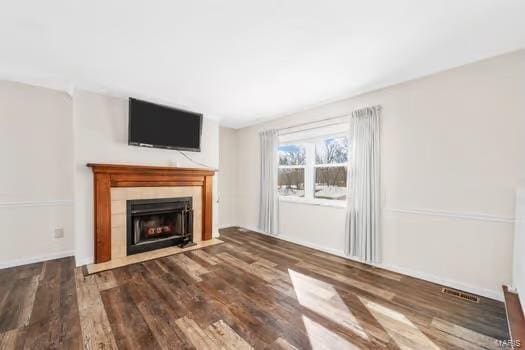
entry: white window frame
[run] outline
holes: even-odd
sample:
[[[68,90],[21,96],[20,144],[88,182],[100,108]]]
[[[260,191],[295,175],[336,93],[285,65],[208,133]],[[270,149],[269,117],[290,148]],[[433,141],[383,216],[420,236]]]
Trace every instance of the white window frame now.
[[[335,138],[343,136],[348,137],[348,134],[331,134],[333,133],[304,140],[291,141],[280,143],[278,147],[290,145],[299,145],[305,148],[305,165],[279,165],[278,168],[283,169],[304,168],[304,183],[305,197],[283,196],[279,195],[279,201],[303,204],[335,207],[342,208],[346,208],[347,201],[318,198],[314,198],[315,178],[315,169],[318,168],[347,166],[347,171],[351,171],[348,167],[348,162],[342,163],[319,164],[315,164],[315,147],[316,143],[328,138]]]

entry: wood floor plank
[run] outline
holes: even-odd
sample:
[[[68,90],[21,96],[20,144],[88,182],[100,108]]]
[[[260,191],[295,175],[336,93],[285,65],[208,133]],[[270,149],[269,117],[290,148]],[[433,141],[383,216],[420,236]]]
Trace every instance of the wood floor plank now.
[[[191,312],[193,318],[198,320],[202,324],[206,323],[211,324],[221,319],[225,321],[228,325],[248,343],[255,348],[263,348],[268,344],[262,338],[267,335],[266,331],[261,333],[261,325],[260,321],[253,318],[248,314],[244,313],[237,313],[236,306],[233,306],[237,296],[237,291],[219,278],[215,278],[198,284],[198,286],[204,293],[204,297],[208,298],[210,302],[206,309],[201,312]],[[215,308],[210,318],[209,306]],[[204,313],[208,314],[205,316],[201,315]],[[270,337],[274,336],[271,333]]]
[[[160,347],[130,295],[127,285],[117,287],[102,291],[101,294],[104,305],[117,345],[119,349],[134,349],[138,348],[155,349],[160,349]]]
[[[82,332],[82,343],[84,349],[118,349],[115,341],[99,291],[94,275],[85,276],[79,267],[76,271],[76,285],[80,324]]]
[[[430,349],[439,350],[439,347],[421,331],[419,327],[415,324],[403,314],[381,304],[370,301],[363,297],[359,297],[360,301],[363,303],[394,341],[396,345],[402,349]]]
[[[358,269],[365,272],[373,274],[396,281],[400,282],[402,275],[381,269],[351,261],[351,260],[336,256],[327,253],[321,252],[315,252],[314,255],[330,261],[338,263],[339,265],[343,265]]]
[[[172,261],[182,269],[189,275],[197,282],[202,281],[201,275],[205,274],[209,272],[206,268],[200,265],[196,262],[184,254],[180,254],[169,257],[171,258],[168,258]]]
[[[299,257],[295,257],[294,255],[278,249],[272,248],[266,245],[253,241],[249,241],[245,243],[244,242],[244,246],[256,248],[259,252],[259,255],[265,255],[272,258],[271,259],[278,262],[280,258],[281,262],[285,261],[288,264],[294,264],[303,260]],[[275,256],[280,257],[276,259]]]
[[[113,271],[103,271],[105,272],[101,272],[94,275],[95,277],[96,283],[100,291],[101,291],[112,288],[117,287],[119,284],[116,279],[114,274]]]
[[[70,257],[0,271],[0,349],[302,349],[496,349],[498,340],[508,340],[508,334],[504,305],[498,301],[480,297],[480,303],[470,303],[441,293],[442,286],[366,265],[271,237],[234,228],[220,230],[224,242],[173,256],[162,256],[100,273],[85,276]]]
[[[65,315],[61,317],[40,320],[36,322],[32,322],[27,326],[20,329],[19,338],[17,343],[22,343],[21,347],[25,349],[82,349],[82,336],[78,314],[78,310],[74,307],[70,315]]]
[[[311,345],[312,349],[324,349],[329,350],[333,349],[340,350],[338,349],[354,350],[361,349],[349,340],[334,332],[320,324],[306,317],[304,319],[305,328],[307,329],[308,338]]]
[[[1,333],[0,334],[0,350],[4,350],[21,348],[17,342],[18,338],[18,334],[19,334],[21,329],[11,329],[11,330]]]
[[[459,338],[453,335],[439,330],[431,327],[424,332],[431,337],[435,343],[439,345],[441,349],[445,348],[446,349],[471,350],[478,350],[483,348],[478,345],[472,343],[461,338]]]
[[[84,274],[80,267],[75,270],[75,284],[77,296],[78,308],[83,309],[92,307],[101,301],[98,287],[95,279],[95,275],[84,275]]]
[[[295,266],[301,267],[313,272],[323,275],[332,279],[343,283],[354,288],[356,288],[375,295],[383,298],[389,300],[393,300],[395,293],[374,286],[343,275],[338,274],[308,263],[302,262]]]
[[[0,311],[2,315],[0,319],[0,333],[27,325],[29,321],[33,307],[36,293],[39,283],[39,276],[34,276],[26,278],[14,280],[13,286],[4,296],[1,301]]]
[[[218,259],[212,255],[203,250],[194,250],[196,251],[192,251],[191,254],[196,256],[203,260],[209,264],[211,265],[215,265],[220,263],[220,259]]]
[[[298,350],[295,346],[291,345],[285,338],[280,337],[276,339],[277,340],[273,343],[272,344],[272,349],[291,350]]]
[[[207,333],[200,328],[195,322],[195,321],[187,317],[183,317],[175,321],[175,323],[195,347],[197,349],[210,350],[217,349],[221,349],[220,345],[217,341],[211,334]]]
[[[77,320],[76,327],[78,322],[77,296],[76,298],[74,260],[71,258],[45,262],[47,268],[45,269],[47,277],[40,281],[37,289],[29,322],[30,324],[53,319],[60,319],[64,321],[70,321]]]
[[[3,287],[9,283],[13,293],[5,295],[11,311],[0,307],[0,323],[4,325],[10,323],[19,327],[2,335],[3,343],[9,342],[8,348],[12,348],[12,339],[16,338],[15,348],[46,348],[59,347],[67,343],[72,349],[80,340],[80,331],[74,286],[73,275],[74,260],[70,258],[65,258],[47,262],[4,270],[0,270],[0,275],[10,277],[0,286]]]
[[[230,350],[249,350],[254,348],[249,344],[241,337],[230,327],[223,320],[219,320],[208,327],[207,331],[217,340],[218,340],[223,347]]]
[[[28,349],[67,348],[75,349],[82,348],[82,337],[75,284],[74,258],[64,258],[45,262],[44,276],[38,285],[28,325],[22,329],[18,337],[23,343],[23,347]]]
[[[441,331],[455,336],[458,338],[463,339],[482,348],[487,349],[495,349],[502,348],[498,344],[496,339],[460,326],[440,319],[434,318],[431,323],[431,326]]]
[[[36,275],[40,275],[43,267],[44,263],[33,263],[30,264],[8,268],[0,269],[0,286],[4,286],[12,282],[16,279],[22,279],[35,276]]]
[[[278,292],[263,284],[257,284],[257,278],[247,275],[243,281],[237,279],[228,274],[228,269],[226,269],[217,274],[221,280],[226,281],[226,290],[230,290],[226,294],[230,296],[229,304],[233,306],[238,310],[246,310],[256,317],[257,321],[262,323],[258,326],[254,327],[260,334],[259,336],[264,339],[267,343],[272,343],[275,337],[284,333],[291,341],[297,344],[302,348],[308,348],[308,342],[305,343],[306,336],[300,316],[302,310],[298,306],[296,300],[280,294]],[[236,270],[232,270],[234,275]]]
[[[217,255],[227,263],[231,264],[233,266],[253,275],[258,277],[267,282],[272,282],[277,278],[274,274],[267,270],[262,266],[258,266],[250,264],[231,255],[227,253],[221,253]]]
[[[144,279],[149,285],[148,289],[151,294],[159,297],[159,304],[167,304],[174,316],[174,317],[179,318],[187,315],[190,311],[190,303],[187,301],[194,297],[187,292],[187,284],[176,277],[172,275],[168,275],[161,279],[149,276]]]
[[[137,305],[148,326],[158,343],[161,349],[165,350],[176,349],[190,349],[194,347],[192,345],[183,334],[176,325],[176,320],[175,315],[171,312],[171,308],[161,307],[163,306],[153,301],[149,303],[142,302]]]
[[[286,296],[296,299],[297,297],[294,286],[290,283],[286,282],[282,280],[276,280],[269,283],[267,283],[267,285]]]

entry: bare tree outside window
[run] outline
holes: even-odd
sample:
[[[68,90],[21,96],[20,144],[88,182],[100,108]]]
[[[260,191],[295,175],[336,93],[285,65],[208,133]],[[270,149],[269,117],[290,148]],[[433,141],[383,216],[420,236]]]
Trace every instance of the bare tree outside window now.
[[[305,196],[304,184],[305,180],[305,148],[301,145],[284,145],[279,147],[279,165],[278,188],[279,194],[282,196],[301,197]]]
[[[326,138],[316,143],[315,150],[315,159],[316,157],[315,172],[314,198],[319,198],[335,200],[346,200],[347,184],[347,167],[349,146],[347,137],[334,137],[332,138]]]
[[[279,147],[279,165],[285,166],[286,165],[300,165],[305,166],[305,150],[304,146],[300,145],[285,145]]]

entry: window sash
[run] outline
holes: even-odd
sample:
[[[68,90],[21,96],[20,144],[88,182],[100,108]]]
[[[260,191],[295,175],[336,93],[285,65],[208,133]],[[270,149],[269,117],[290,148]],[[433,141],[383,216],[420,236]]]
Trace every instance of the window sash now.
[[[347,167],[348,165],[348,163],[328,163],[326,164],[315,164],[314,167],[316,168],[320,168],[337,167]]]
[[[304,168],[307,166],[303,165],[279,165],[278,168],[281,169],[291,169]]]

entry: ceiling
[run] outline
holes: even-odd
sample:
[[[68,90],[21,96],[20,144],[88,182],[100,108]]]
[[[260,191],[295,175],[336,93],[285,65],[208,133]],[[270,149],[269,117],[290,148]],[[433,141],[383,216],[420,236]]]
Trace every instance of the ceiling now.
[[[442,70],[525,47],[525,1],[519,0],[195,0],[188,1],[75,0],[2,0],[0,16],[0,79],[16,80],[68,91],[78,87],[119,96],[133,96],[201,112],[220,120],[223,126],[240,127]]]

